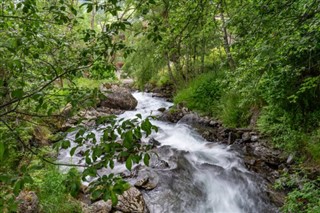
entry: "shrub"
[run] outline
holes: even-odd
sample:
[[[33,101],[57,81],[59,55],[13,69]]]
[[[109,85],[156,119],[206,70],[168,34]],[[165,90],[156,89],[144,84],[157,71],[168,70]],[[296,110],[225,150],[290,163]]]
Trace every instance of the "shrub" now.
[[[50,213],[60,213],[81,212],[81,208],[80,208],[78,203],[69,195],[70,189],[67,190],[65,183],[64,185],[67,175],[59,172],[57,168],[52,166],[49,166],[39,171],[35,176],[35,183],[30,187],[36,190],[38,195],[39,199],[40,206],[43,212]],[[76,185],[80,182],[75,182]],[[70,170],[73,172],[74,174],[74,170]]]
[[[316,181],[311,181],[309,182],[304,182],[301,186],[296,188],[287,195],[285,203],[283,207],[282,206],[282,211],[285,213],[299,212],[300,213],[319,213],[320,211],[320,190],[318,184],[317,185]]]
[[[218,117],[222,120],[224,124],[230,127],[235,127],[248,126],[250,117],[250,105],[247,103],[243,103],[243,98],[238,94],[234,92],[228,92],[230,93],[225,93],[221,98],[219,106],[219,112]]]
[[[201,112],[212,115],[216,112],[215,108],[217,107],[222,94],[223,89],[226,87],[222,77],[225,76],[221,73],[215,73],[211,72],[209,73],[201,74],[189,83],[184,89],[180,90],[174,98],[175,103],[185,102],[188,108]]]

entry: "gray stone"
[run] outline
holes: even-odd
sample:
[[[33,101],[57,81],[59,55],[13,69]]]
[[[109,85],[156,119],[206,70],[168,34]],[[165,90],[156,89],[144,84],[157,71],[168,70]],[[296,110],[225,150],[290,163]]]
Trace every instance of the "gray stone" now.
[[[242,135],[242,140],[243,142],[247,142],[251,140],[251,136],[249,132],[244,132]]]
[[[217,127],[219,123],[215,121],[211,121],[210,120],[209,125],[215,127],[216,125]]]
[[[254,142],[258,141],[259,137],[260,136],[254,135],[251,136],[251,141]]]
[[[200,118],[197,114],[193,113],[189,113],[191,114],[187,114],[182,117],[179,121],[179,123],[185,123],[191,125],[195,124],[200,123]]]
[[[291,153],[287,159],[286,163],[288,164],[292,164],[293,163],[294,155],[292,154]]]
[[[18,197],[16,198],[18,202],[18,211],[16,212],[23,213],[38,213],[39,211],[39,200],[35,192],[31,191],[21,191]]]
[[[162,112],[166,111],[166,108],[162,107],[163,108],[159,108],[158,111]]]
[[[136,99],[133,96],[127,89],[120,87],[116,85],[110,85],[112,86],[104,87],[99,88],[106,98],[102,100],[101,101],[99,105],[103,107],[109,107],[107,108],[126,110],[131,110],[135,109],[138,103]]]
[[[121,211],[125,213],[130,213],[134,212],[139,213],[143,213],[147,211],[147,210],[143,196],[140,191],[136,188],[135,187],[131,187],[131,188],[124,192],[123,194],[118,196],[118,204],[113,208],[116,210]]]
[[[160,142],[153,138],[149,138],[151,139],[147,142],[150,144],[154,147],[160,146],[162,144]]]
[[[136,182],[134,185],[137,187],[142,188],[147,190],[151,190],[157,187],[157,186],[159,182],[159,177],[154,171],[147,169],[148,170],[144,170],[140,171]]]
[[[110,213],[112,209],[112,204],[111,200],[106,201],[102,200],[100,200],[90,205],[85,205],[87,204],[82,203],[82,209],[84,213]]]

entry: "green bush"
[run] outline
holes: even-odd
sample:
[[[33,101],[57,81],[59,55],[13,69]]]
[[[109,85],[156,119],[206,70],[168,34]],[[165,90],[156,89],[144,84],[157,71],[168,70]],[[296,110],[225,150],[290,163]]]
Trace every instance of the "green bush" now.
[[[66,187],[65,182],[67,175],[59,172],[57,168],[52,166],[50,166],[38,171],[34,178],[35,182],[31,187],[36,190],[39,198],[40,207],[42,212],[51,213],[60,213],[81,212],[81,209],[77,201],[76,201],[69,195],[70,189]],[[72,184],[79,184],[79,181]],[[73,173],[75,171],[71,170]],[[70,187],[71,185],[67,186]]]
[[[319,213],[320,211],[320,191],[319,186],[317,183],[313,182],[305,182],[302,186],[292,191],[287,195],[285,205],[282,207],[282,211],[285,213],[299,212],[300,213]]]
[[[260,116],[258,120],[258,126],[259,130],[263,133],[271,136],[275,146],[280,148],[288,152],[295,152],[299,150],[298,154],[301,156],[310,156],[316,161],[320,159],[320,130],[316,127],[317,123],[317,118],[313,118],[314,122],[303,123],[303,116],[297,112],[295,115],[279,107],[275,106],[266,106],[262,111]],[[312,126],[316,129],[310,130]]]
[[[258,120],[258,126],[260,131],[265,134],[271,135],[275,145],[280,148],[284,149],[288,151],[293,151],[297,149],[302,146],[303,136],[300,131],[292,128],[291,123],[292,122],[291,117],[286,111],[280,108],[273,106],[266,106],[262,111],[260,116]]]
[[[225,87],[226,88],[224,80],[224,75],[221,73],[216,73],[212,72],[210,73],[206,73],[200,75],[191,81],[184,89],[180,90],[174,98],[175,103],[185,102],[188,108],[201,112],[212,115],[218,111],[216,110],[223,91]]]
[[[224,93],[220,100],[218,117],[222,120],[225,125],[231,127],[237,127],[248,126],[250,117],[250,105],[246,103],[243,103],[243,98],[238,94],[234,92],[230,92],[228,93]]]
[[[108,63],[104,61],[96,61],[90,69],[90,78],[98,80],[103,79],[115,79],[115,68],[111,65]]]

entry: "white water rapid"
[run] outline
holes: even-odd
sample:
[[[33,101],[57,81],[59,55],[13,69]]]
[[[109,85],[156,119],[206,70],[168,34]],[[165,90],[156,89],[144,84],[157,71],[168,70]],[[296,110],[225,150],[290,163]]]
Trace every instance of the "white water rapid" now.
[[[168,168],[150,168],[159,178],[158,186],[152,190],[143,190],[142,192],[146,201],[148,208],[151,213],[203,213],[207,212],[218,213],[260,213],[277,212],[277,209],[270,202],[264,190],[263,180],[256,174],[249,172],[245,167],[241,159],[241,155],[232,147],[217,143],[212,143],[205,140],[189,126],[183,123],[174,124],[161,121],[152,121],[153,124],[159,127],[159,132],[152,135],[154,139],[161,143],[157,151],[160,158],[168,163]],[[133,94],[138,101],[137,109],[133,111],[128,111],[118,117],[132,118],[138,113],[145,117],[151,114],[153,115],[161,113],[156,109],[170,107],[172,104],[161,99],[152,97],[152,95],[147,93],[135,93]],[[77,162],[81,161],[81,157],[75,157],[71,158],[67,150],[61,152],[59,158],[60,162]],[[124,165],[117,165],[114,172],[121,172],[125,170]],[[71,133],[68,138],[73,138]]]

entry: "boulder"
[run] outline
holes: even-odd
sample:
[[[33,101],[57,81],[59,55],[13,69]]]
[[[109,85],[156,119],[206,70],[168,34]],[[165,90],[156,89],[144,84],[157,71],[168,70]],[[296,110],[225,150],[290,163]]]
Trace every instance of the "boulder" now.
[[[166,108],[162,107],[157,110],[160,112],[162,112],[166,111]]]
[[[137,180],[134,185],[139,188],[145,189],[147,190],[151,190],[157,187],[159,180],[159,178],[157,174],[151,170],[144,170],[146,171],[141,171]]]
[[[38,213],[39,211],[39,200],[35,192],[31,191],[21,191],[18,197],[17,196],[18,206],[18,211],[16,212],[23,213]]]
[[[180,119],[178,123],[183,123],[187,124],[192,125],[200,123],[200,116],[195,113],[190,113],[186,114]]]
[[[101,87],[100,89],[104,96],[104,97],[100,102],[99,106],[102,107],[106,107],[114,109],[127,110],[131,110],[135,109],[138,103],[136,99],[133,96],[127,89],[120,87],[116,85],[112,85],[107,88],[105,87]]]
[[[140,191],[136,188],[134,187],[132,187],[126,191],[121,195],[118,196],[118,204],[113,208],[116,210],[126,213],[136,212],[137,213],[142,213],[147,212],[147,210],[145,202],[143,196]]]
[[[112,204],[111,200],[106,201],[102,200],[100,200],[96,202],[90,205],[89,205],[82,203],[82,209],[84,213],[107,213],[111,212],[112,208]]]

